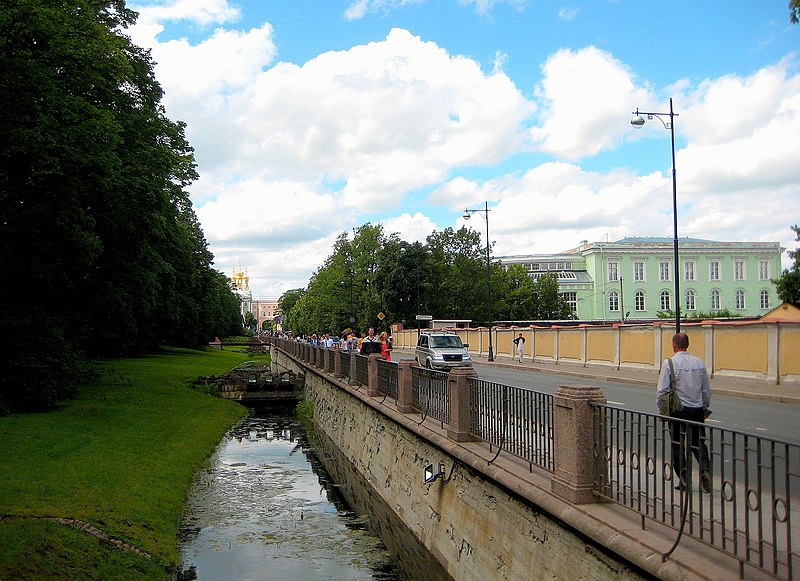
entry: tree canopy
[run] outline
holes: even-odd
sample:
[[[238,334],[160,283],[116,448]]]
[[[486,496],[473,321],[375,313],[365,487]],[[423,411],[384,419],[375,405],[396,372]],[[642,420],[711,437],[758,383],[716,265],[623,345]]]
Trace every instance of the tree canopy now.
[[[788,256],[794,261],[790,268],[783,271],[780,277],[772,281],[776,286],[778,297],[784,302],[800,307],[800,246],[794,250],[788,250]],[[794,232],[796,236],[796,241],[800,243],[800,226],[796,225],[790,227]]]
[[[7,0],[0,16],[0,201],[4,212],[0,232],[0,266],[4,274],[0,302],[0,323],[9,343],[7,373],[1,380],[0,407],[46,407],[71,393],[84,358],[135,354],[156,349],[162,341],[193,347],[218,334],[227,334],[238,322],[238,302],[225,277],[211,268],[212,258],[185,188],[197,177],[192,149],[185,138],[183,123],[169,121],[161,104],[162,90],[154,76],[150,53],[132,44],[122,31],[137,17],[121,0]]]
[[[370,327],[387,330],[393,322],[401,322],[407,327],[416,325],[416,314],[429,314],[438,318],[469,319],[478,324],[485,324],[492,320],[568,319],[573,312],[558,291],[558,283],[554,276],[546,276],[534,281],[521,266],[512,266],[507,270],[498,262],[490,259],[487,269],[486,248],[477,232],[466,228],[437,231],[428,236],[425,244],[403,242],[396,234],[386,235],[382,226],[367,223],[349,233],[341,232],[325,262],[313,275],[306,289],[289,291],[279,301],[282,312],[287,316],[286,328],[298,334],[325,333],[339,334],[348,329],[365,331]],[[492,299],[491,312],[488,297],[489,268],[491,272]]]

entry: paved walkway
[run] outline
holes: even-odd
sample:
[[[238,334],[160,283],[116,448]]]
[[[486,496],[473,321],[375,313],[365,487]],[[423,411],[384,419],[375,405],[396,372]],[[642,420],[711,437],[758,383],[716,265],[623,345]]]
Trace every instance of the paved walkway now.
[[[656,388],[658,379],[658,372],[650,370],[618,370],[614,368],[591,365],[584,367],[570,364],[534,363],[528,360],[521,363],[507,356],[498,356],[493,363],[488,362],[486,357],[472,355],[474,361],[480,364],[501,366],[597,380],[636,384]],[[753,379],[722,377],[711,377],[712,394],[771,401],[800,405],[800,384],[776,385]],[[404,357],[413,357],[413,350],[394,350]]]

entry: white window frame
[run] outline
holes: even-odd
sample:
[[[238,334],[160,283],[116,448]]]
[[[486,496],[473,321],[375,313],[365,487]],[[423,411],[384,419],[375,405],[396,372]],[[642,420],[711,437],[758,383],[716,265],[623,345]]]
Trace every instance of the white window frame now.
[[[716,260],[709,261],[709,281],[719,281],[720,279],[721,266],[720,261]]]
[[[663,289],[660,294],[660,307],[662,311],[666,311],[671,310],[671,295],[669,290]]]
[[[620,307],[619,294],[616,290],[613,290],[608,293],[608,304],[610,312],[620,312]]]
[[[659,260],[659,282],[667,282],[671,281],[672,271],[672,266],[670,261],[666,260]]]
[[[646,311],[646,295],[643,290],[639,289],[634,294],[634,307],[637,312],[641,312]]]
[[[692,311],[696,310],[696,292],[692,289],[688,289],[685,294],[685,307],[687,311]]]
[[[770,309],[770,292],[766,289],[762,289],[760,292],[760,305],[761,309]]]
[[[711,307],[710,307],[712,311],[721,309],[721,293],[719,289],[712,289],[710,293],[710,303]]]
[[[746,265],[746,261],[743,259],[734,259],[734,281],[747,281]]]
[[[633,262],[633,278],[634,282],[646,282],[646,262],[643,260],[637,260]]]
[[[770,263],[769,259],[763,258],[759,258],[759,281],[765,281],[770,280]]]
[[[692,260],[685,260],[684,263],[684,281],[696,281],[696,261]]]
[[[620,264],[618,260],[609,260],[607,263],[607,280],[610,282],[617,282],[619,279],[619,272]]]
[[[742,310],[746,309],[746,292],[742,289],[737,289],[735,292],[735,308],[738,310]]]

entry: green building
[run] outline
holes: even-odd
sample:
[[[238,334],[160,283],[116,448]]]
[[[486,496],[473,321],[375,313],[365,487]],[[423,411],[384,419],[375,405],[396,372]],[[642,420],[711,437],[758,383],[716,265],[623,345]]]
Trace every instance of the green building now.
[[[563,295],[573,308],[579,320],[657,320],[659,311],[675,311],[675,298],[673,238],[630,237],[614,242],[582,242],[578,247],[553,255],[518,255],[497,258],[506,268],[513,264],[522,264],[534,278],[548,272],[555,272]],[[782,247],[776,242],[721,242],[682,237],[679,241],[679,284],[681,317],[692,317],[693,312],[708,312],[726,309],[737,316],[756,316],[764,314],[776,306],[778,300],[772,279],[780,276]]]

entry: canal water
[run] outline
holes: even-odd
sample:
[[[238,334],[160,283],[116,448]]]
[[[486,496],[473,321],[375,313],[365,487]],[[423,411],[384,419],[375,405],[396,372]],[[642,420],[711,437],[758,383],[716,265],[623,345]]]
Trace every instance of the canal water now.
[[[339,470],[347,462],[323,435],[312,429],[309,434],[290,409],[285,412],[254,412],[227,433],[207,465],[197,475],[189,495],[179,546],[182,560],[181,579],[254,581],[357,580],[450,579],[410,532],[355,475],[349,475]]]

